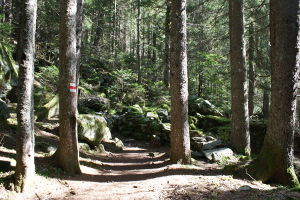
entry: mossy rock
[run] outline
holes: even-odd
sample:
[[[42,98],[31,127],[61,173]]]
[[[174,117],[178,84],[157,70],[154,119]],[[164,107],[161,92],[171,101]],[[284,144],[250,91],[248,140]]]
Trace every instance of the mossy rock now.
[[[212,128],[214,128],[220,126],[229,126],[231,121],[230,119],[223,117],[208,115],[204,115],[198,118],[198,122],[197,127],[202,129],[206,131],[207,131]]]
[[[38,121],[43,120],[50,119],[59,115],[59,99],[58,95],[55,95],[48,103],[39,108],[37,108],[36,112],[38,120]]]
[[[79,113],[90,113],[91,111],[96,112],[102,112],[108,110],[110,107],[110,100],[104,97],[99,97],[99,96],[97,97],[83,97],[79,99],[78,103],[78,107]]]
[[[110,130],[107,126],[107,123],[104,117],[96,115],[86,114],[80,114],[82,115],[78,115],[77,120],[78,118],[78,134],[79,140],[83,141],[90,145],[91,146],[98,146],[101,142],[102,140],[107,139],[111,139],[111,134]]]
[[[190,98],[189,101],[189,114],[194,115],[197,113],[199,113],[202,115],[210,115],[219,116],[223,116],[222,112],[214,105],[210,102],[209,101],[199,97],[195,98]]]
[[[205,135],[203,131],[198,129],[199,130],[190,130],[190,137],[197,137],[204,136]]]
[[[132,113],[134,114],[143,115],[144,113],[142,108],[137,104],[136,104],[132,106],[131,106],[124,108],[126,109],[122,111],[124,112]]]

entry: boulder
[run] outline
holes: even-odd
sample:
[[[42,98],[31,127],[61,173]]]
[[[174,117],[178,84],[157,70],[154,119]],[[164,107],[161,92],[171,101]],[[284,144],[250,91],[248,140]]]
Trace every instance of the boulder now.
[[[194,114],[199,113],[202,115],[210,115],[219,116],[223,116],[222,112],[215,106],[210,102],[209,101],[202,98],[190,98],[189,101],[189,113],[192,115],[196,115]]]
[[[214,138],[210,136],[204,136],[200,137],[192,137],[191,140],[191,146],[194,151],[202,151],[207,150],[214,149],[222,145],[222,141]]]
[[[6,103],[6,102],[1,99],[0,100],[0,120],[5,120],[9,118],[10,116],[9,108],[8,107]]]
[[[204,156],[210,161],[215,162],[221,161],[224,158],[229,158],[233,156],[233,151],[229,148],[217,148],[219,149],[215,149],[203,151]]]
[[[90,110],[97,112],[99,112],[106,111],[110,106],[110,100],[104,97],[99,97],[95,96],[97,97],[80,97],[78,103],[78,108],[79,112],[84,114],[85,113],[89,113]]]
[[[124,144],[123,143],[120,139],[116,138],[108,140],[104,140],[100,143],[105,147],[103,148],[107,151],[114,152],[119,152],[123,151]]]
[[[165,109],[161,109],[157,111],[157,113],[162,122],[169,122],[170,121],[170,117],[169,112]]]
[[[79,142],[78,145],[80,150],[82,151],[86,151],[87,152],[91,150],[90,146],[86,143]]]
[[[50,101],[39,109],[37,110],[37,114],[38,120],[41,120],[50,119],[54,117],[58,117],[59,113],[59,100],[58,95],[55,95]]]
[[[135,104],[135,105],[127,107],[126,109],[125,107],[126,111],[126,112],[134,114],[138,114],[142,115],[143,113],[143,109],[137,104]]]
[[[103,140],[108,140],[112,138],[110,130],[107,126],[107,123],[104,117],[96,115],[86,114],[80,114],[82,115],[78,115],[77,119],[78,119],[78,139],[85,142],[91,146],[98,146],[101,142]]]
[[[157,113],[155,112],[147,112],[146,115],[147,118],[155,119],[159,119],[159,117]]]

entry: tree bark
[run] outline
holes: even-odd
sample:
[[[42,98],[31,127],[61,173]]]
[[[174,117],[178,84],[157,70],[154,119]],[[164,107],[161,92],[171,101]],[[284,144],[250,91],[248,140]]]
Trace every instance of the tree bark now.
[[[250,26],[249,31],[249,51],[248,49],[249,59],[248,61],[249,65],[249,95],[248,104],[249,116],[251,117],[253,115],[254,107],[255,83],[255,53],[254,55],[255,49],[255,42],[254,31],[254,27],[253,22]]]
[[[263,117],[266,121],[268,119],[269,113],[269,105],[270,107],[269,102],[269,89],[264,88],[263,91],[263,111],[262,109],[263,113]]]
[[[34,157],[34,128],[33,105],[33,92],[34,70],[35,37],[36,26],[37,0],[24,0],[22,7],[22,17],[20,39],[20,53],[18,58],[19,66],[18,96],[17,117],[18,121],[17,140],[16,150],[17,154],[16,160],[15,185],[15,190],[19,192],[27,191],[30,187],[33,181],[35,172]]]
[[[190,144],[189,128],[188,119],[188,84],[187,61],[187,50],[186,45],[187,41],[186,26],[186,0],[171,0],[171,25],[170,46],[171,54],[170,52],[171,80],[171,148],[171,162],[176,163],[190,164],[191,159]]]
[[[76,113],[77,109],[77,68],[76,37],[76,22],[77,4],[77,0],[60,0],[60,12],[61,16],[60,27],[60,66],[59,102],[59,116],[60,126],[59,128],[60,140],[58,149],[55,155],[58,166],[70,174],[77,174],[81,172],[79,164],[79,157],[78,142]]]
[[[231,143],[234,150],[239,153],[244,154],[250,155],[250,145],[249,122],[248,106],[247,91],[247,85],[246,83],[247,77],[245,59],[245,55],[244,28],[243,4],[243,0],[229,0],[229,17],[230,39],[230,51],[231,73],[231,96],[232,118],[232,124]]]
[[[83,8],[84,0],[77,0],[77,6],[76,23],[76,57],[77,73],[76,75],[77,85],[79,85],[80,71],[80,62],[82,45],[83,31],[83,19],[84,15],[83,12]],[[77,91],[78,93],[78,89],[77,87]]]
[[[167,7],[166,11],[165,26],[165,42],[164,40],[165,46],[165,60],[164,77],[164,84],[166,88],[169,88],[170,84],[170,16],[171,4],[170,0],[166,0]]]
[[[138,82],[140,83],[142,82],[142,78],[141,63],[141,54],[140,45],[141,47],[140,40],[140,31],[141,15],[141,11],[140,0],[137,0],[137,9],[138,13],[137,20],[137,47],[136,51],[137,55],[137,64],[138,78]]]
[[[299,7],[299,0],[270,0],[270,29],[271,51],[271,99],[270,114],[267,128],[267,132],[261,152],[256,162],[256,168],[255,177],[264,182],[274,182],[286,185],[295,185],[299,184],[293,165],[293,144],[295,127],[297,87],[296,86],[299,76],[299,34],[299,23],[298,19]]]

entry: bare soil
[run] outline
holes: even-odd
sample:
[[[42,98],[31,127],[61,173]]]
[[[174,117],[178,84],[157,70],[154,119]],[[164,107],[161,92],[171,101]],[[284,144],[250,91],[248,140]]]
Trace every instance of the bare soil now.
[[[196,161],[194,165],[187,166],[177,165],[170,165],[166,148],[152,148],[147,145],[131,141],[127,142],[123,152],[119,153],[109,153],[105,154],[81,152],[80,158],[82,174],[71,177],[56,168],[50,168],[51,164],[44,153],[36,153],[37,176],[35,178],[35,184],[30,191],[25,194],[18,194],[14,192],[6,190],[3,185],[0,185],[0,199],[23,200],[27,199],[48,200],[72,199],[83,200],[136,200],[140,199],[151,200],[192,200],[196,199],[207,200],[296,200],[300,200],[300,193],[287,190],[286,188],[267,185],[257,181],[237,178],[229,174],[225,174],[220,165],[208,163],[203,160]],[[5,160],[15,164],[14,140],[11,131],[5,131],[0,129],[0,139],[4,138],[2,147],[0,147],[0,161]],[[37,140],[47,139],[50,143],[57,144],[57,137],[53,135],[37,131],[38,136]],[[13,171],[5,173],[0,173],[2,177],[13,173]]]

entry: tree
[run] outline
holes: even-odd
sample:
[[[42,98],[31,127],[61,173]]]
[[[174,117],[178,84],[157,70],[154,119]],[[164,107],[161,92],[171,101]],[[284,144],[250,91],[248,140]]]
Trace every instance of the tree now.
[[[77,6],[76,23],[76,60],[77,58],[76,63],[77,72],[76,77],[77,83],[79,83],[79,79],[80,63],[81,54],[82,44],[83,26],[83,16],[84,16],[83,12],[83,8],[84,0],[77,0]]]
[[[252,22],[249,28],[249,41],[248,60],[249,70],[248,68],[249,74],[249,95],[248,104],[249,116],[251,116],[253,115],[254,107],[255,81],[255,64],[254,66],[255,60],[254,56],[255,50],[255,44],[254,29],[254,25]]]
[[[28,190],[32,182],[35,173],[34,156],[34,128],[33,105],[33,92],[34,70],[35,35],[36,25],[37,0],[24,0],[22,7],[21,30],[19,44],[20,47],[18,56],[19,68],[18,93],[17,120],[18,118],[17,142],[16,151],[17,153],[16,162],[17,160],[15,176],[15,187],[16,191],[21,192]]]
[[[60,125],[59,129],[60,139],[59,146],[54,156],[56,159],[58,165],[64,170],[71,174],[76,174],[81,173],[79,162],[78,137],[77,132],[77,117],[76,119],[77,103],[77,56],[76,45],[77,47],[76,36],[76,32],[77,0],[61,0],[60,3],[60,49],[60,62],[59,85],[59,119]]]
[[[247,78],[246,70],[245,57],[244,28],[243,4],[243,0],[229,0],[229,19],[230,41],[230,53],[231,75],[231,98],[232,120],[232,125],[231,142],[232,146],[236,152],[244,154],[250,154],[250,145],[249,122],[248,106],[247,91],[247,86],[246,82]]]
[[[299,0],[293,0],[289,1],[281,0],[270,0],[270,31],[271,53],[271,103],[267,131],[262,149],[255,163],[255,177],[265,182],[270,181],[282,184],[289,185],[299,184],[297,177],[294,171],[293,162],[293,146],[296,111],[296,99],[297,91],[296,86],[299,76],[299,42],[297,37],[299,34],[299,23],[298,18]]]
[[[190,144],[189,130],[188,117],[188,85],[187,62],[187,52],[186,45],[187,41],[186,26],[186,0],[171,0],[171,31],[170,38],[170,60],[171,72],[170,76],[171,90],[171,161],[174,163],[181,162],[184,164],[189,164],[191,159]]]
[[[170,4],[170,0],[166,0],[166,4],[167,8],[166,9],[165,26],[165,42],[164,40],[165,46],[165,53],[164,74],[163,78],[164,84],[166,87],[167,88],[169,88],[170,84],[170,60],[169,56],[170,48],[170,12],[171,8]]]
[[[139,0],[137,0],[137,50],[136,48],[137,54],[137,62],[138,78],[138,82],[140,83],[142,82],[142,78],[141,63],[141,49],[140,34],[141,18],[141,1]]]

